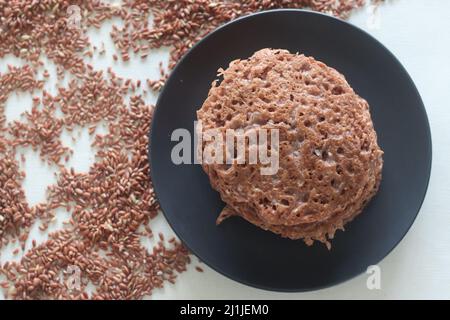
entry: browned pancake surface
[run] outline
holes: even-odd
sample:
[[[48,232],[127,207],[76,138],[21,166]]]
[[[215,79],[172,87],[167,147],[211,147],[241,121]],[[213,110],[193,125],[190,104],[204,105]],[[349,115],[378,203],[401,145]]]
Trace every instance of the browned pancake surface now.
[[[203,130],[218,129],[225,134],[226,129],[239,129],[247,133],[251,130],[278,129],[280,138],[279,161],[279,172],[274,175],[262,175],[260,169],[268,165],[202,164],[209,177],[213,188],[217,190],[227,205],[218,222],[229,216],[237,215],[262,228],[293,239],[303,238],[309,245],[315,240],[329,244],[327,240],[332,238],[337,229],[343,229],[344,225],[358,215],[377,191],[381,179],[382,161],[382,152],[378,145],[367,102],[356,94],[339,72],[310,57],[290,53],[285,50],[262,49],[247,60],[234,60],[226,70],[218,70],[224,77],[219,85],[214,83],[198,115],[203,125]],[[205,141],[203,148],[208,147]]]

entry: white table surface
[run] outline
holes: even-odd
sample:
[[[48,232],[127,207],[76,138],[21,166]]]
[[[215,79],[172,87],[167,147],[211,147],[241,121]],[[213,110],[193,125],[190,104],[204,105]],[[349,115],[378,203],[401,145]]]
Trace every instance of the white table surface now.
[[[450,108],[448,102],[450,98],[450,0],[392,0],[379,7],[374,24],[369,9],[363,9],[351,15],[350,22],[366,30],[388,47],[404,65],[417,85],[427,110],[431,126],[433,142],[433,167],[427,196],[417,219],[410,231],[397,248],[380,263],[381,273],[381,290],[368,290],[366,286],[367,275],[362,275],[343,284],[327,289],[306,293],[275,293],[247,287],[226,278],[201,263],[204,273],[193,270],[198,263],[195,257],[188,271],[180,275],[176,285],[167,284],[163,289],[154,290],[153,299],[376,299],[429,298],[433,299],[450,298],[450,214],[447,203],[450,196]],[[99,31],[90,32],[93,41],[99,46],[104,42],[107,50],[107,57],[94,57],[92,62],[98,69],[113,65],[118,74],[144,80],[150,76],[157,79],[158,63],[162,59],[167,66],[167,50],[156,51],[145,64],[139,59],[124,67],[112,61],[113,48],[110,43],[108,34],[112,22],[106,22]],[[24,184],[29,203],[37,203],[44,200],[46,186],[54,183],[53,170],[39,162],[37,154],[27,150],[23,152],[27,159],[25,167],[28,176]],[[77,145],[72,144],[69,133],[64,133],[63,143],[75,147],[75,153],[69,164],[82,173],[87,171],[93,160],[89,136],[86,131],[80,131]],[[19,119],[20,113],[31,108],[31,95],[22,94],[9,99],[6,112],[8,120]],[[161,214],[150,224],[156,232],[160,230],[167,235],[174,234]],[[12,252],[17,246],[11,245],[0,252],[0,261],[17,260],[21,256],[13,257]],[[7,70],[5,62],[20,65],[24,63],[12,57],[0,60],[0,72]],[[47,238],[39,233],[36,225],[31,234],[40,242]],[[55,92],[55,82],[50,82],[46,88],[51,92]],[[155,102],[156,96],[149,96],[147,100],[150,104]],[[53,76],[55,71],[50,65],[49,69]],[[61,227],[60,222],[50,230]]]

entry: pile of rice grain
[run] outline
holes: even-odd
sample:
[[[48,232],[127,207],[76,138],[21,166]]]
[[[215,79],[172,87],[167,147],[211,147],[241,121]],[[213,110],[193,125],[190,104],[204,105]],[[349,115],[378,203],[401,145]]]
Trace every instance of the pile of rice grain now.
[[[31,226],[41,220],[40,230],[44,231],[54,222],[57,210],[65,209],[72,215],[62,230],[50,234],[48,240],[39,245],[33,240],[31,249],[25,252],[19,263],[0,261],[0,285],[8,298],[17,299],[138,299],[169,282],[174,283],[177,273],[185,271],[190,259],[188,251],[174,239],[166,240],[161,236],[157,245],[150,251],[141,244],[142,238],[153,237],[148,223],[157,213],[159,208],[154,196],[149,176],[147,153],[147,134],[152,115],[152,106],[146,105],[142,96],[134,94],[128,103],[124,95],[134,91],[141,84],[115,76],[112,69],[106,75],[84,61],[97,49],[91,45],[86,33],[87,28],[100,26],[103,21],[118,17],[124,22],[123,27],[113,27],[111,37],[123,60],[128,61],[132,53],[140,54],[144,60],[151,49],[167,46],[172,47],[170,69],[197,40],[217,26],[242,15],[262,10],[278,8],[302,8],[306,7],[344,17],[352,10],[362,5],[364,0],[279,0],[267,1],[247,0],[243,1],[179,0],[125,0],[119,5],[111,5],[98,0],[81,0],[69,3],[80,7],[81,29],[68,28],[68,2],[60,0],[0,0],[0,59],[10,54],[27,62],[24,67],[9,67],[5,73],[0,75],[0,249],[10,243],[19,242],[24,251]],[[27,203],[22,185],[25,176],[16,157],[18,147],[30,147],[39,151],[43,161],[59,167],[56,184],[49,188],[46,202],[30,207]],[[95,138],[96,162],[88,173],[80,174],[65,166],[73,151],[63,146],[60,135],[63,129],[71,130],[76,126],[86,127]],[[17,91],[28,92],[34,96],[32,110],[20,121],[6,122],[4,108],[9,96]],[[53,96],[42,89],[50,73],[42,68],[44,56],[56,65],[59,80],[68,71],[75,79]],[[70,289],[64,279],[69,278],[68,267],[76,267],[80,270],[81,281],[79,290]],[[108,123],[109,132],[105,135],[95,134],[95,127],[101,120]],[[162,80],[147,80],[149,88],[157,91],[163,84],[166,76],[162,71]],[[152,27],[148,24],[150,14],[154,17]],[[89,295],[88,284],[96,288]]]

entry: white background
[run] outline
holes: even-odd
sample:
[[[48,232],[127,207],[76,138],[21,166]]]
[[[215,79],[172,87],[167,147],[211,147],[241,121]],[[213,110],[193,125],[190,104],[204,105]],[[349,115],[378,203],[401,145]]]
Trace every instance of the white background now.
[[[447,202],[450,197],[450,108],[450,82],[450,0],[392,0],[379,7],[375,20],[371,20],[370,10],[366,8],[353,14],[349,21],[366,30],[388,47],[404,65],[417,85],[426,106],[431,126],[433,142],[433,168],[427,196],[416,222],[399,246],[381,262],[381,290],[368,290],[366,286],[367,275],[362,275],[339,286],[309,293],[274,293],[251,288],[230,280],[201,264],[205,272],[201,274],[193,269],[199,262],[195,257],[187,272],[181,274],[175,285],[168,284],[162,289],[155,290],[151,298],[158,299],[363,299],[413,299],[418,298],[433,299],[450,298],[450,216]],[[118,74],[136,79],[157,78],[159,60],[167,64],[167,50],[156,51],[146,62],[136,59],[124,66],[112,60],[113,48],[110,43],[108,34],[112,23],[107,21],[99,31],[90,32],[92,41],[100,47],[104,41],[108,53],[103,57],[95,56],[92,62],[95,66],[106,70],[107,66],[112,65]],[[36,153],[24,149],[27,160],[24,168],[28,176],[24,184],[28,201],[33,204],[45,200],[45,190],[47,185],[54,183],[53,170],[40,162]],[[93,160],[89,136],[85,130],[74,134],[78,141],[74,146],[68,133],[64,133],[63,140],[65,144],[74,148],[75,153],[68,165],[81,172],[87,171]],[[20,119],[20,113],[31,108],[31,95],[11,95],[5,112],[8,120]],[[150,225],[156,231],[162,230],[167,236],[173,234],[161,213]],[[20,256],[13,257],[12,252],[17,246],[11,245],[0,252],[0,261],[17,260]],[[0,72],[5,72],[7,62],[20,66],[23,62],[11,57],[0,60]],[[39,233],[36,225],[32,233],[39,243],[47,237]],[[61,219],[50,230],[58,229],[67,214],[61,213]],[[50,82],[46,88],[51,92],[55,93],[55,82]],[[147,101],[152,104],[157,97],[148,95]],[[48,67],[54,77],[54,68]]]

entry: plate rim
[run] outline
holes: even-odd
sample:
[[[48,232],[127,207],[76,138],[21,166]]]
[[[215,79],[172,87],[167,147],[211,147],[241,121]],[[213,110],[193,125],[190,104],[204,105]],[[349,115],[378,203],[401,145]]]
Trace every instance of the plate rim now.
[[[355,274],[347,278],[330,282],[325,285],[322,285],[299,289],[292,289],[267,286],[253,283],[225,272],[218,266],[212,264],[204,258],[199,256],[185,241],[166,214],[160,201],[159,193],[154,184],[154,160],[152,154],[153,136],[153,123],[161,110],[160,103],[170,84],[174,79],[172,75],[175,73],[191,53],[208,39],[217,33],[226,29],[231,25],[238,23],[244,20],[251,19],[256,16],[283,13],[294,13],[319,16],[350,27],[361,33],[372,41],[390,56],[390,57],[400,68],[406,76],[414,91],[417,96],[420,107],[420,111],[425,121],[425,129],[428,151],[428,160],[426,166],[427,178],[422,198],[413,219],[411,223],[404,233],[386,254],[375,264],[379,264],[384,260],[395,250],[409,232],[411,228],[414,224],[422,208],[427,195],[431,177],[433,158],[433,152],[432,135],[430,123],[422,97],[416,85],[408,71],[397,57],[379,40],[363,29],[349,22],[327,14],[315,11],[304,9],[270,9],[242,16],[228,22],[218,27],[209,33],[191,47],[176,64],[159,94],[154,108],[150,128],[148,133],[149,141],[147,148],[150,172],[150,177],[156,199],[159,203],[160,209],[170,227],[186,248],[201,261],[210,268],[221,275],[239,284],[269,292],[292,293],[312,292],[329,288],[345,283],[356,278],[364,273],[364,271]]]

